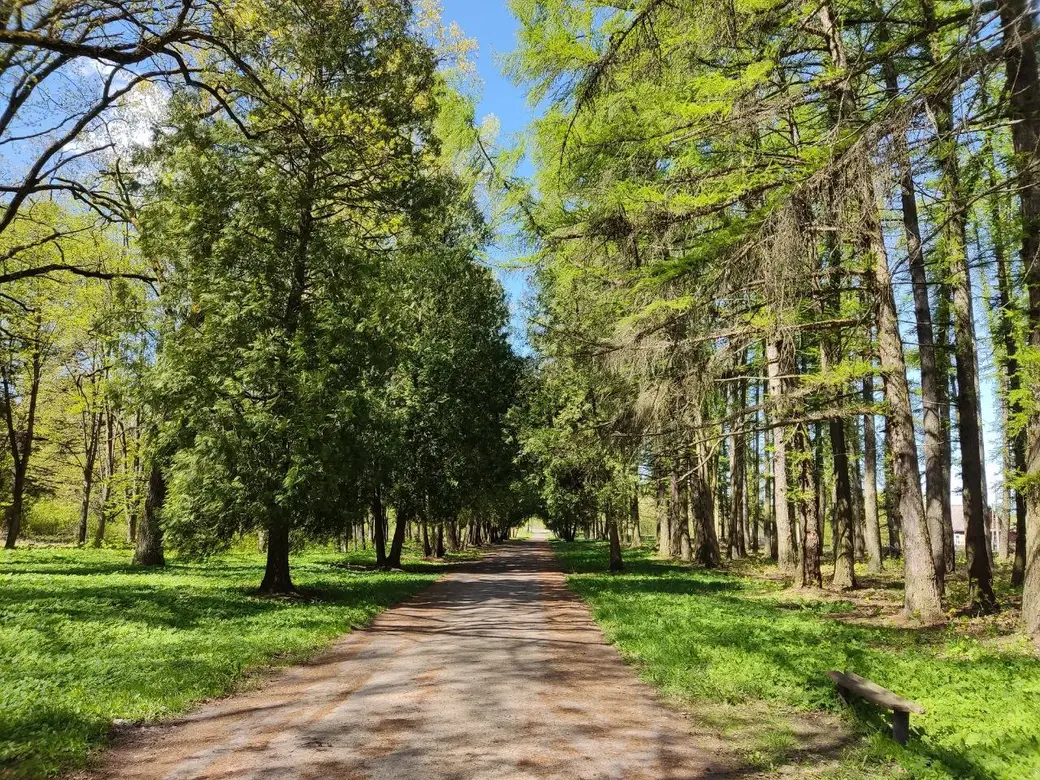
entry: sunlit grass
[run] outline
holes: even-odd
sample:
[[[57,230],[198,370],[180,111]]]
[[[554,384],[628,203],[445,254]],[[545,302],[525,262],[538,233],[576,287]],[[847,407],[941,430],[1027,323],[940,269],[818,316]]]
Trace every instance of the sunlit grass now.
[[[846,762],[878,766],[894,760],[913,777],[1040,778],[1040,664],[1027,640],[1000,643],[999,647],[964,634],[955,627],[934,629],[857,625],[837,618],[853,608],[848,601],[779,598],[780,585],[749,578],[674,566],[652,560],[648,551],[627,551],[625,574],[605,574],[606,551],[600,543],[555,543],[556,552],[573,573],[568,584],[587,601],[609,640],[642,669],[643,676],[668,694],[689,702],[764,703],[778,710],[835,711],[842,709],[832,683],[823,674],[828,669],[850,669],[924,705],[928,713],[911,717],[912,739],[905,750],[887,738],[887,717],[868,704],[855,704],[851,726],[867,737],[846,755]]]
[[[162,571],[130,567],[127,551],[37,548],[0,553],[0,776],[25,777],[52,775],[64,768],[82,766],[91,748],[103,741],[113,719],[152,720],[180,712],[202,699],[220,695],[241,684],[251,669],[274,664],[288,664],[307,657],[353,627],[365,624],[383,609],[429,586],[442,572],[442,566],[410,560],[406,572],[378,572],[363,567],[371,553],[312,552],[293,557],[293,575],[304,596],[299,599],[267,599],[252,595],[263,574],[263,559],[257,554],[232,554],[202,563],[173,562]]]

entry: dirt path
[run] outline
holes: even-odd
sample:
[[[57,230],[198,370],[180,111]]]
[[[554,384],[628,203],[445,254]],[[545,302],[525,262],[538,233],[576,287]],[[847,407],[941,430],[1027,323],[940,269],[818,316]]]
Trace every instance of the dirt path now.
[[[382,614],[368,629],[352,633],[313,663],[285,671],[260,690],[209,704],[174,724],[141,730],[111,750],[96,778],[289,778],[417,780],[519,778],[686,778],[727,776],[726,751],[716,738],[657,701],[651,689],[636,678],[591,620],[587,607],[569,593],[548,544],[533,541],[502,546],[468,570],[450,573],[422,595]]]

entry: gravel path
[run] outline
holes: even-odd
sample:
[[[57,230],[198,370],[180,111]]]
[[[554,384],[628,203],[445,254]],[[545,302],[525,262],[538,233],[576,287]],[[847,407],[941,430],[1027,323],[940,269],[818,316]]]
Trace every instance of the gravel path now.
[[[421,595],[380,615],[369,628],[351,633],[314,662],[289,669],[258,690],[208,704],[175,723],[142,730],[117,742],[94,778],[237,778],[293,778],[407,780],[526,778],[683,778],[737,776],[719,739],[660,702],[604,640],[584,604],[571,595],[549,546],[541,540],[504,545],[467,569],[452,571]]]

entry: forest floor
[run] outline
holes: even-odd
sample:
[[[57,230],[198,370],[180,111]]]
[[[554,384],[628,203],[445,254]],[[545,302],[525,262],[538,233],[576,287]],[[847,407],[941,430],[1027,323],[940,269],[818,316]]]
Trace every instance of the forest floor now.
[[[130,550],[30,546],[14,551],[0,551],[0,778],[48,777],[66,769],[84,766],[91,751],[103,742],[115,723],[157,721],[184,711],[203,700],[261,684],[267,668],[305,661],[350,629],[367,624],[380,611],[430,586],[446,569],[446,565],[406,558],[406,571],[389,573],[371,569],[371,550],[347,553],[307,552],[293,558],[293,574],[302,596],[294,599],[259,598],[253,594],[262,577],[264,561],[257,553],[226,555],[200,563],[171,562],[161,571],[130,566]]]
[[[655,560],[651,549],[625,550],[626,570],[620,575],[605,574],[606,548],[602,542],[555,543],[555,550],[569,570],[568,585],[589,603],[594,617],[625,658],[674,703],[737,746],[745,760],[766,772],[833,777],[899,775],[917,778],[1040,778],[1040,650],[1016,631],[1016,597],[1006,588],[999,593],[1004,609],[999,615],[971,618],[952,610],[943,626],[918,626],[899,616],[901,585],[897,568],[889,562],[885,575],[863,579],[864,587],[851,593],[785,589],[774,568],[751,561],[732,565],[728,571],[708,571]],[[911,717],[911,743],[903,749],[889,738],[887,714],[862,701],[844,709],[825,670],[852,670],[925,706],[927,714]],[[806,746],[805,719],[826,718],[849,737],[846,747],[826,755],[801,756]],[[949,582],[949,603],[954,606],[964,601],[962,574]]]

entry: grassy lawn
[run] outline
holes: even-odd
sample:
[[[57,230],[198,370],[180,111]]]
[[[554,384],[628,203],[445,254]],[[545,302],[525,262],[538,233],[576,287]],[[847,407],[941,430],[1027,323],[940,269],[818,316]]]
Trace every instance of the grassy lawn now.
[[[154,720],[181,712],[200,700],[225,693],[249,679],[251,669],[300,661],[353,627],[367,623],[383,609],[429,586],[444,568],[412,561],[405,573],[374,572],[361,566],[368,555],[310,552],[294,557],[294,580],[307,597],[297,600],[264,599],[250,595],[262,577],[263,561],[258,554],[233,554],[203,563],[174,562],[163,570],[149,571],[128,566],[129,551],[33,548],[0,552],[0,777],[37,777],[84,765],[90,750],[102,742],[113,719]]]
[[[621,652],[641,669],[642,676],[681,702],[754,707],[772,722],[764,742],[776,742],[771,760],[782,764],[784,749],[797,747],[773,726],[788,713],[842,710],[832,682],[822,675],[827,669],[852,670],[924,705],[928,714],[911,716],[911,741],[905,750],[887,738],[887,720],[869,704],[857,704],[846,717],[851,729],[864,737],[844,752],[835,774],[875,776],[888,771],[918,778],[1040,778],[1040,664],[1034,647],[1005,628],[1011,623],[956,621],[948,627],[924,629],[899,625],[889,620],[860,619],[861,605],[833,597],[792,598],[778,584],[757,577],[708,572],[653,561],[651,550],[626,551],[626,572],[616,576],[605,574],[606,551],[599,542],[554,543],[555,550],[571,574],[568,585],[590,604],[594,617]]]

